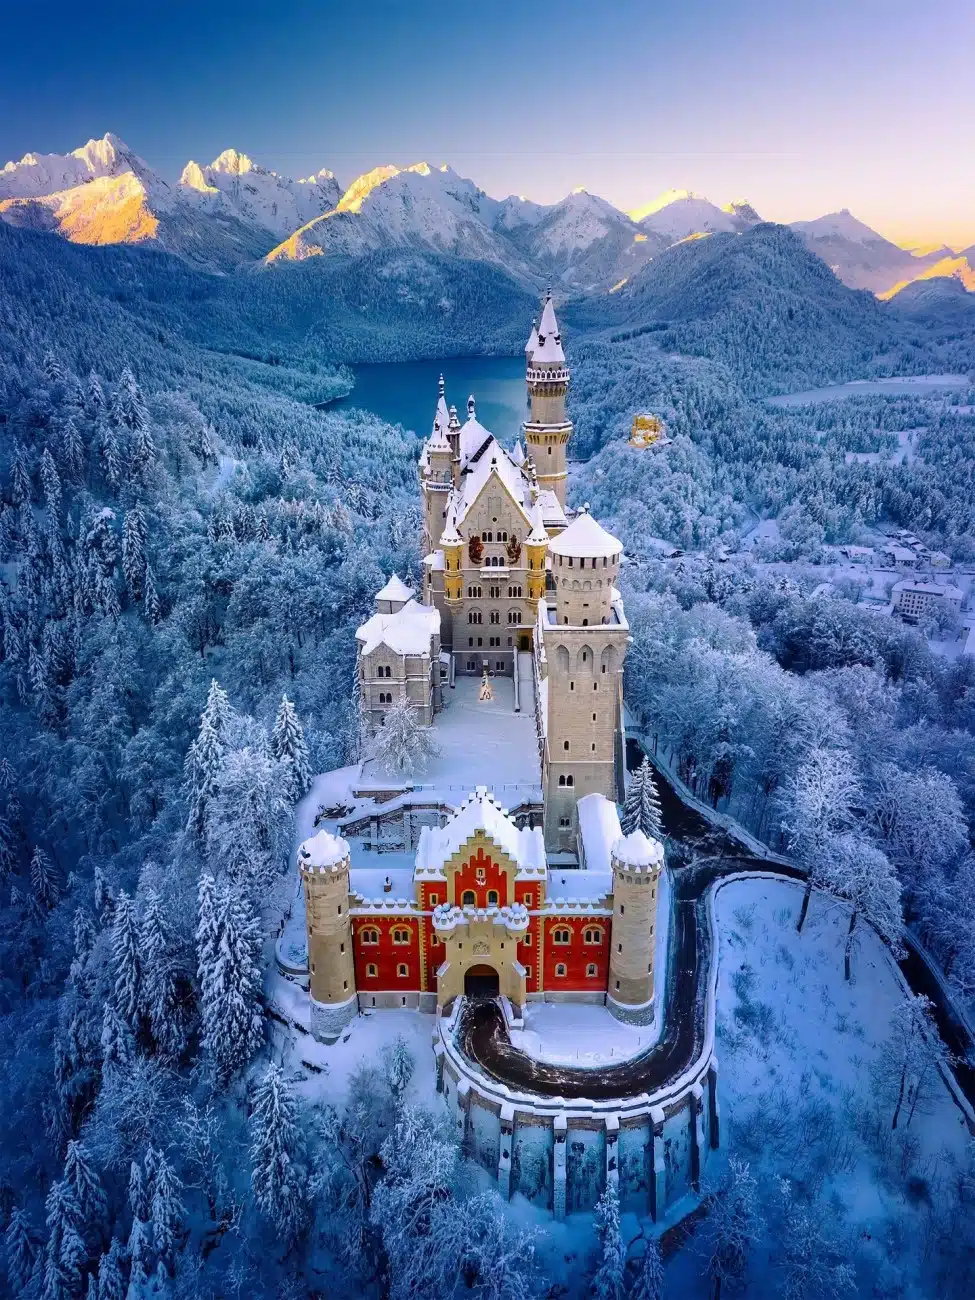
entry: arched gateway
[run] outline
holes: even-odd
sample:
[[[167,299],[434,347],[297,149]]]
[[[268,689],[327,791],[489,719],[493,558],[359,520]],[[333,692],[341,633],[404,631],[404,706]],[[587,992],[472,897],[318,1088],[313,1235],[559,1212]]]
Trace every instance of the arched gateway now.
[[[494,998],[500,995],[499,974],[493,967],[485,964],[479,964],[469,968],[465,973],[464,990],[466,996],[472,998]]]

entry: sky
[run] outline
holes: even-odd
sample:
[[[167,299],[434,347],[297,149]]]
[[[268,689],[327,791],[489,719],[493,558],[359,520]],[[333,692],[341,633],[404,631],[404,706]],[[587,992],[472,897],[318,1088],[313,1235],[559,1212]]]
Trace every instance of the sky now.
[[[720,204],[746,197],[767,220],[804,220],[844,207],[898,243],[975,244],[975,186],[971,166],[975,113],[975,6],[971,0],[777,0],[450,0],[322,0],[284,5],[241,0],[113,0],[31,5],[0,1],[0,162],[33,152],[65,152],[112,130],[170,181],[190,157],[203,164],[230,146],[289,176],[329,167],[345,183],[379,163],[447,162],[497,198],[513,192],[550,203],[579,185],[628,210],[673,187],[695,190]]]

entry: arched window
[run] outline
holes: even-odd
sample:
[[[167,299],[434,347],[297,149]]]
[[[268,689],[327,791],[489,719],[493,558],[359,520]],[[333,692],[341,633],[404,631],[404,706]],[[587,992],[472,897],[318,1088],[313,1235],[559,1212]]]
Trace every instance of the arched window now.
[[[489,620],[492,625],[496,625],[500,624],[500,612],[495,610],[490,612]]]
[[[462,897],[462,906],[473,906],[476,902],[476,897],[473,890],[464,890]]]
[[[509,598],[522,598],[523,590],[520,585],[509,585],[508,590],[508,594]]]
[[[559,774],[558,785],[563,788],[566,784],[566,779],[565,774]]]
[[[401,962],[397,967],[397,976],[400,978],[407,978],[409,973],[407,964]]]
[[[566,785],[570,787],[574,787],[574,776],[570,773],[566,778]]]
[[[474,625],[478,625],[482,624],[482,613],[479,611],[471,611],[468,615],[469,624]]]
[[[395,928],[392,933],[392,939],[394,944],[409,944],[410,940],[410,933],[409,929],[403,928]]]
[[[571,941],[571,931],[567,928],[557,928],[553,934],[553,942],[560,945],[568,945]]]
[[[379,943],[379,933],[377,929],[371,928],[366,928],[360,931],[360,941],[364,944],[373,945]]]
[[[560,978],[564,978],[567,973],[567,966],[563,963],[557,963],[555,970],[555,975]]]
[[[508,625],[516,625],[520,623],[520,613],[516,610],[509,610],[508,615]]]
[[[600,927],[591,927],[585,930],[584,939],[586,944],[598,945],[602,943],[602,936],[603,932]]]
[[[370,978],[376,978],[378,975],[378,968],[376,964],[372,963],[368,963],[366,969],[366,975]]]
[[[587,963],[586,973],[587,977],[595,977],[597,974],[597,967],[595,963]]]
[[[499,899],[498,891],[493,889],[488,891],[487,900],[489,905],[498,905]]]
[[[487,542],[491,542],[493,539],[493,533],[489,531],[482,533],[482,541]]]
[[[472,585],[468,587],[468,598],[481,598],[482,590],[480,586]]]

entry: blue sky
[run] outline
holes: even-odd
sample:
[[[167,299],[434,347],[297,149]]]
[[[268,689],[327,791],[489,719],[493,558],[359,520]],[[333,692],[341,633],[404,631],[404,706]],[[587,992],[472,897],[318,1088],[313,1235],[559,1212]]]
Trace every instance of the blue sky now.
[[[0,160],[27,152],[63,152],[111,129],[171,180],[189,157],[204,163],[230,145],[289,175],[330,167],[344,181],[381,162],[447,161],[497,196],[513,192],[551,202],[578,184],[630,208],[671,187],[695,189],[720,203],[745,196],[770,220],[804,219],[844,206],[895,239],[975,242],[975,189],[970,170],[975,107],[971,54],[975,38],[975,8],[969,0],[931,0],[924,6],[893,0],[725,0],[592,0],[588,3],[481,0],[269,4],[240,0],[18,5],[5,1],[0,31]]]

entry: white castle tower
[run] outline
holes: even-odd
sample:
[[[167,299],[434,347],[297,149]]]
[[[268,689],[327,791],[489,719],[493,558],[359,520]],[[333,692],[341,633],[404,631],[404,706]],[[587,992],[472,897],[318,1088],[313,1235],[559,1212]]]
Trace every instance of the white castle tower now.
[[[539,624],[547,668],[547,723],[543,770],[545,841],[549,851],[574,851],[578,828],[576,804],[585,795],[598,793],[613,801],[621,797],[622,743],[622,672],[629,632],[616,584],[623,546],[583,508],[574,521],[548,544],[554,605],[550,595],[539,615]]]
[[[565,507],[567,472],[567,445],[572,432],[572,423],[567,419],[565,406],[569,375],[550,291],[546,297],[537,331],[534,324],[525,350],[527,363],[526,374],[530,407],[529,419],[523,425],[527,454],[533,458],[540,489],[554,491],[561,507]]]

